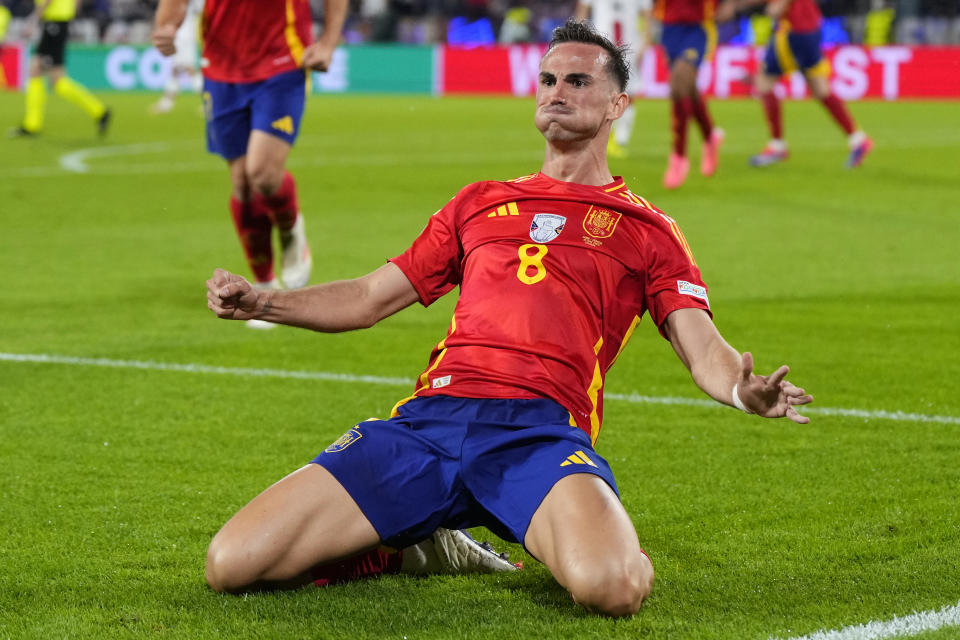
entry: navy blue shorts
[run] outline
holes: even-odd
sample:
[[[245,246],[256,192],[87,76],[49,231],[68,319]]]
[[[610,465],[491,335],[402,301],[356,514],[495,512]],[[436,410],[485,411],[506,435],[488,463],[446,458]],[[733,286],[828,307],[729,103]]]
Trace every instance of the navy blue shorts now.
[[[825,65],[829,76],[829,67],[823,59],[821,48],[822,37],[819,29],[812,32],[796,33],[785,30],[778,30],[768,45],[764,59],[764,73],[773,76],[779,76],[799,70],[805,72],[817,71]]]
[[[569,412],[551,400],[470,399],[436,396],[413,399],[399,407],[397,416],[386,420],[372,420],[356,425],[312,461],[330,471],[352,497],[386,544],[399,549],[424,540],[438,527],[457,529],[483,525],[505,540],[522,543],[533,514],[556,482],[573,473],[589,473],[601,477],[614,491],[618,492],[609,464],[593,450],[588,434],[569,424]]]
[[[671,66],[678,58],[683,60],[698,68],[707,53],[708,35],[705,28],[699,24],[666,24],[662,26],[661,43],[665,50]]]
[[[205,78],[203,99],[206,118],[207,150],[230,160],[246,155],[250,133],[254,130],[260,130],[293,144],[297,136],[305,106],[306,94],[306,71],[297,69],[258,82],[242,83],[221,82]]]

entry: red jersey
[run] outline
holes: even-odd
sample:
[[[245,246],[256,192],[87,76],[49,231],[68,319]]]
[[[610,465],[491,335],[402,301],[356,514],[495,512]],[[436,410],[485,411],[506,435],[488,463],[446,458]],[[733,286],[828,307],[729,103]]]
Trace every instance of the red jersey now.
[[[444,395],[473,398],[551,398],[571,412],[570,425],[581,428],[596,442],[602,421],[604,376],[629,339],[644,312],[648,311],[659,328],[676,308],[700,308],[709,312],[707,292],[688,246],[675,221],[628,190],[621,178],[601,187],[561,182],[540,173],[506,182],[487,181],[468,185],[430,219],[425,229],[404,254],[392,259],[416,289],[425,307],[459,284],[461,293],[445,339],[438,344],[417,384],[414,396]]]
[[[655,9],[655,14],[663,24],[675,24],[690,23],[697,24],[713,21],[718,1],[714,0],[656,0]]]
[[[213,80],[225,82],[250,82],[259,81],[300,67],[304,48],[312,42],[312,19],[309,0],[206,0],[202,22],[203,53],[202,64],[204,75]]]
[[[791,32],[798,33],[806,33],[815,31],[821,27],[822,15],[818,6],[816,0],[793,0],[790,4],[782,19],[788,24]]]

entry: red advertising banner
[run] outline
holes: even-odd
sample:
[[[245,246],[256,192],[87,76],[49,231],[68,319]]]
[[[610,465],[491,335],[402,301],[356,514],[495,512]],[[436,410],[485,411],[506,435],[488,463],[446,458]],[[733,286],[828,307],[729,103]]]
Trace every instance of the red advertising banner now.
[[[856,46],[841,46],[825,50],[824,55],[833,65],[832,90],[844,100],[916,98],[960,98],[960,47]],[[508,47],[444,48],[439,93],[486,93],[528,96],[536,92],[539,62],[544,45],[518,45]],[[702,65],[698,78],[698,84],[702,92],[720,98],[749,96],[750,81],[764,55],[764,47],[724,46],[718,48],[711,63]],[[660,98],[668,95],[668,69],[662,50],[657,47],[649,49],[641,67],[642,95]],[[783,80],[780,89],[784,97],[800,99],[808,95],[804,80],[798,72]]]
[[[19,45],[13,44],[0,44],[0,89],[15,90],[19,88],[21,81],[21,75],[23,64],[23,50]]]

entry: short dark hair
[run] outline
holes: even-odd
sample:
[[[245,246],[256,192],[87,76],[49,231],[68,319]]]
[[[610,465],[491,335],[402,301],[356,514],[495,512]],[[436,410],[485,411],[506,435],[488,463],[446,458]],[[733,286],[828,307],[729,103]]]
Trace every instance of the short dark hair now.
[[[605,67],[609,75],[615,80],[620,91],[625,91],[629,77],[629,67],[627,63],[626,54],[628,50],[628,46],[618,46],[598,32],[586,21],[580,22],[570,17],[562,26],[553,29],[551,40],[548,45],[547,52],[553,49],[556,45],[569,42],[591,44],[601,47],[609,54],[607,63]]]

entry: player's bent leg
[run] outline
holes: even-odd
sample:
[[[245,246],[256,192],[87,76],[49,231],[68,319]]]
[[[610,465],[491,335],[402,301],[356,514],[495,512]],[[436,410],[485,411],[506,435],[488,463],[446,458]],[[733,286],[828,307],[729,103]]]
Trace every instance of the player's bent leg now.
[[[697,90],[696,83],[698,71],[698,67],[683,59],[678,59],[671,66],[669,77],[669,83],[670,97],[673,99],[690,98],[694,96]]]
[[[287,288],[299,288],[307,285],[312,267],[312,257],[305,233],[303,216],[299,212],[297,193],[294,178],[284,167],[291,147],[286,141],[255,129],[251,134],[247,158],[247,173],[254,191],[262,200],[274,225],[278,228],[282,253],[282,281]]]
[[[524,542],[529,551],[547,566],[557,581],[569,591],[576,602],[590,610],[610,616],[628,616],[636,613],[652,589],[654,574],[652,564],[641,548],[632,522],[613,490],[600,478],[591,474],[579,473],[564,477],[555,484],[532,517]]]
[[[241,156],[227,161],[230,177],[232,190],[231,197],[241,200],[247,200],[250,196],[250,185],[247,178],[246,167],[246,156]]]
[[[246,159],[246,174],[254,193],[266,196],[271,196],[281,187],[286,171],[286,162],[292,146],[287,142],[277,137],[260,130],[253,130],[250,135]]]
[[[327,470],[317,464],[310,464],[287,476],[264,491],[233,516],[213,538],[207,553],[206,580],[214,590],[236,593],[253,589],[305,584],[311,581],[309,570],[315,566],[348,557],[377,546],[380,540],[376,531],[347,492]]]

